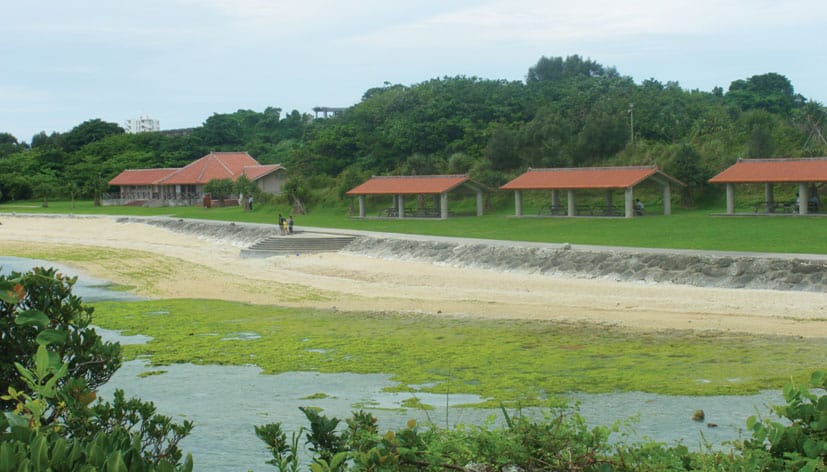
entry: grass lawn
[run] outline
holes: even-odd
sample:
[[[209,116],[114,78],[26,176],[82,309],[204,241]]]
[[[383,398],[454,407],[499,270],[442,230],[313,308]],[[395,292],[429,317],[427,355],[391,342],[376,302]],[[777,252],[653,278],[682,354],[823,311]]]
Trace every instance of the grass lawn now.
[[[794,253],[827,254],[827,217],[771,216],[748,216],[726,217],[711,215],[724,211],[720,209],[690,210],[675,209],[672,216],[664,216],[652,207],[648,216],[635,218],[514,218],[513,207],[504,206],[482,217],[460,217],[443,220],[402,220],[349,218],[345,208],[313,208],[308,215],[296,216],[296,227],[309,226],[403,233],[506,240],[639,247]],[[239,207],[205,209],[200,207],[158,208],[124,207],[93,207],[89,201],[79,201],[73,209],[69,202],[50,202],[47,208],[40,207],[39,202],[7,203],[0,206],[0,212],[39,213],[60,213],[157,216],[166,215],[177,218],[193,218],[260,223],[274,223],[278,213],[289,214],[289,208],[264,204],[256,206],[254,212],[244,212]],[[531,215],[532,211],[529,207],[524,214]]]

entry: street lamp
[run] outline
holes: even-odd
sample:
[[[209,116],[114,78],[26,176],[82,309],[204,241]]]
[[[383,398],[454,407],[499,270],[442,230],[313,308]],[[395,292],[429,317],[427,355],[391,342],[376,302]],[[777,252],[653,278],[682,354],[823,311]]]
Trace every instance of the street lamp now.
[[[633,146],[634,144],[634,104],[630,102],[629,106],[628,111],[630,118],[630,141]]]

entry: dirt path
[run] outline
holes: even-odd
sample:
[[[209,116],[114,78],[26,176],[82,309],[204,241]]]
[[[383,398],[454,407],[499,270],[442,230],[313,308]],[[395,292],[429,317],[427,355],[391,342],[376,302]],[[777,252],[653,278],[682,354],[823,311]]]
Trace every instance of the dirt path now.
[[[110,218],[3,217],[0,227],[0,253],[15,254],[22,248],[48,250],[60,262],[59,245],[85,246],[94,249],[133,250],[118,258],[68,262],[90,275],[137,287],[137,293],[153,297],[217,298],[244,302],[382,312],[405,312],[502,318],[576,321],[650,329],[682,329],[728,331],[827,338],[827,293],[713,288],[590,280],[492,270],[448,267],[425,262],[390,260],[340,253],[248,259],[239,258],[239,247],[225,241],[207,239],[136,222],[120,223]]]

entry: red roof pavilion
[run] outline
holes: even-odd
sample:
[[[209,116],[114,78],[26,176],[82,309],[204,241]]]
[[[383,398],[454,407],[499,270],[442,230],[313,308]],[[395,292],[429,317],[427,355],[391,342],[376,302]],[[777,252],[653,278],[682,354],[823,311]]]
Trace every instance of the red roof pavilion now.
[[[515,216],[522,216],[522,203],[521,190],[552,190],[552,202],[548,214],[575,216],[579,214],[593,214],[596,210],[598,216],[621,216],[632,217],[635,213],[642,214],[643,208],[634,209],[633,194],[634,187],[648,180],[655,181],[663,186],[664,214],[671,214],[671,194],[670,185],[674,183],[680,186],[686,186],[683,182],[659,170],[657,166],[629,166],[625,167],[550,168],[530,169],[499,188],[503,190],[513,190],[515,194]],[[598,208],[582,208],[575,204],[575,190],[606,190],[606,204]],[[617,208],[612,203],[612,190],[624,189],[625,197],[624,208]],[[561,208],[559,190],[567,190],[567,209]]]
[[[710,183],[774,183],[827,182],[827,158],[801,158],[799,159],[742,159],[709,180]]]
[[[482,192],[486,190],[484,186],[472,180],[466,175],[433,175],[429,176],[375,176],[347,192],[346,196],[359,196],[360,217],[365,217],[365,197],[371,195],[393,195],[395,204],[389,209],[388,215],[404,218],[404,195],[431,195],[438,196],[440,201],[433,206],[440,206],[439,215],[442,219],[447,218],[447,193],[461,187],[469,188],[477,193],[477,215],[482,215]]]
[[[505,190],[580,189],[615,189],[632,187],[654,176],[660,176],[680,185],[684,185],[681,181],[662,172],[655,166],[633,166],[629,167],[600,167],[578,168],[547,168],[531,169],[499,188]]]
[[[740,159],[734,164],[709,180],[710,183],[725,184],[727,203],[726,214],[735,214],[735,184],[765,184],[765,201],[754,208],[753,213],[795,212],[801,214],[821,211],[821,204],[817,194],[810,194],[814,184],[827,182],[827,158],[823,157],[813,158]],[[773,184],[798,184],[798,201],[793,203],[781,204],[774,201],[774,195]],[[808,204],[798,204],[801,202],[808,202]]]

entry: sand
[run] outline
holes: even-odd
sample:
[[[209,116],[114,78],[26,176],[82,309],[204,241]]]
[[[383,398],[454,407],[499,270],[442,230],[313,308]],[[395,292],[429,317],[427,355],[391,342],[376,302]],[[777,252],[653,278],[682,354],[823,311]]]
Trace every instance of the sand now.
[[[333,253],[246,259],[239,256],[240,247],[228,241],[185,234],[138,222],[121,222],[109,217],[41,217],[5,215],[0,220],[0,254],[13,254],[20,248],[55,250],[54,259],[89,275],[136,287],[136,294],[157,298],[215,298],[250,303],[342,310],[528,320],[547,320],[593,323],[598,330],[601,326],[619,326],[637,329],[704,331],[711,334],[728,332],[807,337],[827,337],[827,294],[820,292],[695,287],[685,285],[586,279],[488,269],[451,267],[422,261],[392,260],[345,253]],[[110,260],[60,261],[58,245],[137,251],[125,253],[115,264]]]

